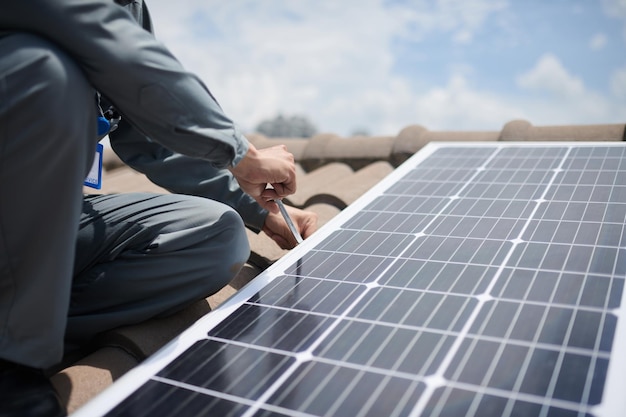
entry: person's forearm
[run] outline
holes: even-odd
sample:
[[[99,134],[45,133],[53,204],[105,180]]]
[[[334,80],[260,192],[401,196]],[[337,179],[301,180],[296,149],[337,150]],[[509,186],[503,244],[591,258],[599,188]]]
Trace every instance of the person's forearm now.
[[[267,213],[255,200],[242,191],[228,170],[216,168],[204,160],[188,157],[173,152],[156,143],[148,141],[144,136],[123,121],[119,128],[109,135],[110,143],[117,155],[127,164],[136,170],[143,173],[154,183],[172,192],[206,197],[226,204],[234,208],[241,216],[247,226],[257,232],[261,230],[264,224]]]

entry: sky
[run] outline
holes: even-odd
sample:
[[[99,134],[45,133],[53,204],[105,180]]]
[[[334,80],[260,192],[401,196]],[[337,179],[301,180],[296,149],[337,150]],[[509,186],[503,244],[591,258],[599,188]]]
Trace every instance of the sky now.
[[[148,0],[156,35],[188,69],[201,77],[225,111],[245,132],[251,132],[262,121],[278,116],[305,116],[319,131],[349,136],[358,131],[374,135],[396,135],[407,125],[420,125],[430,130],[499,130],[509,121],[522,118],[537,126],[553,125],[626,123],[626,0],[216,0]]]

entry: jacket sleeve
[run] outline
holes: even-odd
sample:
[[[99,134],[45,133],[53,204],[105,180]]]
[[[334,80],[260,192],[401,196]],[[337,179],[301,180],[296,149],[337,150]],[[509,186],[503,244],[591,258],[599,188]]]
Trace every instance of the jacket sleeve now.
[[[235,125],[224,113],[206,86],[194,75],[186,71],[167,49],[150,33],[137,24],[128,10],[110,0],[0,0],[0,32],[25,31],[47,38],[64,49],[82,69],[92,85],[115,106],[125,120],[145,136],[178,153],[210,161],[215,167],[221,168],[237,164],[248,150],[248,142]]]
[[[166,148],[155,142],[150,142],[139,132],[122,119],[118,128],[109,134],[110,144],[118,156],[127,164],[138,171],[143,173],[153,182],[171,192],[206,197],[222,202],[234,208],[240,215],[248,227],[257,233],[262,229],[268,212],[261,207],[253,198],[243,192],[232,175],[228,170],[217,168],[204,160],[182,155]]]

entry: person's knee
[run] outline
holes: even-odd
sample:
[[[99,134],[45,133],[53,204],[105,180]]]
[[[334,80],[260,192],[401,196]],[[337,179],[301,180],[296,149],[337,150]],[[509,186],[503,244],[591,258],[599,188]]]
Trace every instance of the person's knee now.
[[[224,207],[218,216],[211,219],[210,226],[213,231],[210,238],[204,242],[201,258],[197,259],[205,273],[201,275],[202,284],[197,288],[204,292],[202,296],[206,297],[218,291],[228,284],[238,273],[250,256],[250,248],[244,224],[238,213],[229,207]]]
[[[219,280],[225,285],[236,276],[250,256],[250,250],[248,238],[245,230],[245,226],[239,214],[233,210],[226,210],[219,220],[224,228],[219,239],[223,244],[221,251],[221,267],[219,271]]]

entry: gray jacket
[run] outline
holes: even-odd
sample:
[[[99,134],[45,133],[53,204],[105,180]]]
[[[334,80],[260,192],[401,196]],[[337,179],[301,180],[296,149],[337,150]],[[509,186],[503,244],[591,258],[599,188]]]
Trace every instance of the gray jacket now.
[[[63,48],[83,70],[87,78],[104,99],[113,105],[122,116],[119,128],[109,135],[112,148],[126,164],[147,175],[150,180],[172,192],[202,196],[226,203],[236,209],[250,228],[260,230],[267,214],[251,197],[242,192],[226,167],[237,164],[248,150],[248,142],[233,122],[224,113],[208,89],[198,77],[186,71],[171,53],[153,36],[150,18],[143,0],[117,0],[117,4],[110,0],[0,0],[0,37],[18,31],[35,33],[52,41]]]

